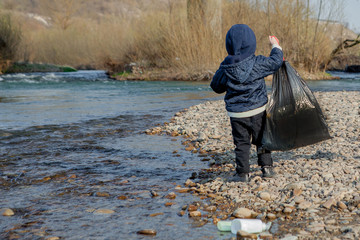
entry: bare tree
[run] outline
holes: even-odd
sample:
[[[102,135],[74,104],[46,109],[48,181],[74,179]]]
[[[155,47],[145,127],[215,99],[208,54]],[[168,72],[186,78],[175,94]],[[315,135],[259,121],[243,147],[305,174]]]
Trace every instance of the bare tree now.
[[[203,24],[210,27],[216,35],[220,36],[221,34],[222,0],[187,0],[187,8],[188,20],[191,26],[195,26],[198,24]]]
[[[73,18],[75,14],[78,10],[80,6],[80,1],[78,0],[41,0],[40,2],[40,6],[44,15],[49,15],[56,25],[58,25],[61,29],[66,30],[73,22]]]

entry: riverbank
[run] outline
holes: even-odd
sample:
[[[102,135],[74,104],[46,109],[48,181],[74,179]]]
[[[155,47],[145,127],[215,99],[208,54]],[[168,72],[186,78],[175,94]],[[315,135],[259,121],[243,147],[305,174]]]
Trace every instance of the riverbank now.
[[[315,95],[321,106],[329,126],[332,139],[313,145],[285,152],[274,152],[273,157],[277,176],[273,179],[262,179],[260,169],[256,164],[256,153],[253,147],[251,151],[251,170],[250,183],[231,182],[226,179],[235,172],[233,156],[233,146],[229,122],[222,100],[202,103],[178,113],[172,118],[171,122],[147,131],[148,135],[165,133],[174,136],[185,136],[184,142],[187,150],[204,155],[204,161],[209,161],[209,167],[193,175],[184,185],[183,190],[200,196],[201,199],[208,199],[202,209],[211,207],[215,210],[211,215],[206,214],[201,218],[211,218],[214,223],[221,219],[230,219],[234,217],[241,217],[260,218],[264,220],[273,222],[273,227],[267,237],[279,239],[288,236],[294,236],[290,239],[356,239],[360,237],[360,181],[359,177],[360,161],[360,139],[359,108],[360,96],[359,92],[316,92]]]
[[[2,70],[4,74],[19,73],[25,73],[44,72],[74,72],[78,71],[74,68],[69,66],[64,66],[51,64],[33,63],[21,62],[18,62],[14,63],[10,63],[7,67],[6,65],[5,70]]]
[[[134,66],[127,70],[123,72],[118,73],[112,72],[108,72],[109,77],[113,79],[122,81],[127,80],[154,81],[210,81],[215,73],[215,72],[211,70],[190,72],[186,72],[170,70],[160,69],[154,70],[148,70],[138,67]],[[299,74],[303,77],[304,80],[329,80],[340,79],[339,77],[330,75],[329,73],[318,71],[320,72],[311,73],[303,70],[299,70]],[[272,74],[265,79],[271,81],[272,79]]]

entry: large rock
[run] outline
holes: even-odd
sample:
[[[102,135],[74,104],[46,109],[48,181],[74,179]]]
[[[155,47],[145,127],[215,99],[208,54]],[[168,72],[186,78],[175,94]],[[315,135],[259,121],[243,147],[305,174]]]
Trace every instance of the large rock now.
[[[252,214],[253,211],[249,209],[245,208],[239,208],[235,210],[232,215],[237,218],[249,218],[253,215]]]

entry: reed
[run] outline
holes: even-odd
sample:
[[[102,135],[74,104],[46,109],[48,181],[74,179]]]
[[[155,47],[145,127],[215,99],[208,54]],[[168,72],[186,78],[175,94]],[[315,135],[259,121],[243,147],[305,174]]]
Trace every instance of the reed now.
[[[101,16],[92,14],[73,16],[65,28],[55,24],[50,27],[33,28],[25,21],[23,27],[24,35],[18,60],[70,65],[76,67],[80,65],[89,65],[99,68],[111,68],[120,71],[125,63],[136,62],[146,68],[163,68],[187,72],[199,72],[207,70],[215,70],[226,55],[225,44],[225,36],[227,31],[233,24],[240,23],[248,24],[254,31],[257,37],[257,54],[268,55],[270,50],[268,42],[268,35],[275,35],[279,38],[285,54],[285,59],[293,63],[295,67],[299,67],[311,72],[321,70],[336,43],[326,32],[326,24],[317,19],[318,9],[310,11],[309,1],[304,0],[230,1],[223,0],[219,24],[217,28],[210,24],[212,19],[206,17],[190,22],[188,15],[186,0],[169,0],[167,1],[152,1],[151,10],[143,10],[134,14],[124,14],[120,16],[113,14],[106,14]],[[219,11],[210,7],[210,11]]]

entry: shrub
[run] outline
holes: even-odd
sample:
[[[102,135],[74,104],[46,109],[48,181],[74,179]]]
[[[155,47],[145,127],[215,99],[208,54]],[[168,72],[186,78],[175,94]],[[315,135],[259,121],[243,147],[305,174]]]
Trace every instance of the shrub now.
[[[21,29],[18,25],[13,22],[11,16],[7,14],[0,14],[0,61],[2,66],[4,67],[4,63],[11,61],[15,58],[21,39],[22,34],[21,33]]]

